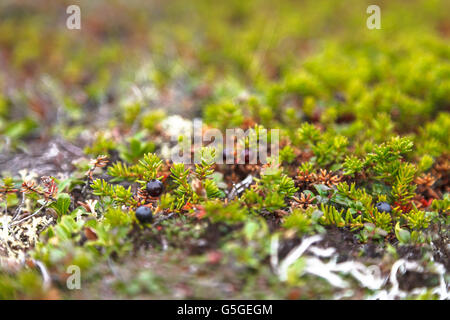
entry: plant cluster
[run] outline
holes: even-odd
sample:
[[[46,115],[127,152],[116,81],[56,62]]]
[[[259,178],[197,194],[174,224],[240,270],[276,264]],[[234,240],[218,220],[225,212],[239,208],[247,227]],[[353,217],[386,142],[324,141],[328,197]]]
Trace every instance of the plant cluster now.
[[[281,279],[278,267],[303,240],[317,235],[336,248],[338,259],[368,261],[376,256],[383,272],[390,269],[397,258],[415,256],[427,272],[440,262],[448,271],[448,230],[450,223],[450,113],[450,53],[445,12],[450,12],[448,1],[436,1],[425,6],[425,1],[389,1],[383,8],[383,21],[389,28],[373,32],[353,25],[367,9],[364,2],[350,0],[351,13],[335,1],[281,1],[276,6],[261,0],[215,2],[197,0],[187,12],[182,0],[159,4],[156,18],[152,1],[141,6],[99,0],[97,5],[111,13],[100,18],[87,8],[82,37],[69,37],[66,28],[49,28],[59,23],[62,4],[51,4],[44,14],[37,5],[25,3],[9,9],[15,14],[0,14],[0,52],[3,60],[0,75],[0,298],[74,297],[64,288],[69,266],[76,265],[83,271],[83,285],[102,281],[107,273],[114,275],[108,291],[124,297],[178,293],[186,297],[210,297],[211,288],[198,288],[200,280],[185,290],[187,281],[207,273],[227,288],[217,296],[253,298],[259,293],[265,297],[330,297],[336,290],[331,284],[301,276],[308,267],[301,257],[286,270],[287,281]],[[254,136],[235,141],[244,151],[192,145],[191,154],[200,156],[200,163],[173,163],[169,157],[176,144],[190,143],[191,119],[202,117],[205,129],[255,129]],[[250,143],[258,140],[263,128],[280,130],[278,158],[269,150],[268,163],[248,164]],[[244,163],[220,164],[214,160],[221,154],[244,158]],[[329,35],[330,11],[348,22],[336,23],[336,33]],[[370,294],[372,289],[352,290],[352,294]],[[107,20],[106,16],[118,16],[118,27]],[[422,297],[437,297],[430,288]],[[32,6],[34,15],[25,14]],[[417,287],[432,287],[429,282]]]

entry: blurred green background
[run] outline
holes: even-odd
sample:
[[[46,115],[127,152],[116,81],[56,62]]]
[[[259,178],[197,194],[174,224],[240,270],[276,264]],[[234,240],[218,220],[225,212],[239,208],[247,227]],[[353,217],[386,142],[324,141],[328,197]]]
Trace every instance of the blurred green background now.
[[[55,133],[74,139],[84,130],[78,126],[89,125],[94,119],[85,115],[89,112],[104,120],[96,123],[97,128],[116,126],[124,121],[131,125],[144,107],[162,108],[164,112],[188,115],[204,115],[207,122],[220,127],[227,124],[217,122],[223,115],[208,112],[207,106],[245,89],[265,95],[262,103],[271,106],[254,118],[266,126],[276,126],[273,120],[280,112],[280,92],[295,90],[308,103],[328,107],[336,102],[329,97],[345,93],[351,104],[337,110],[331,109],[323,116],[326,124],[349,112],[356,113],[358,118],[373,117],[375,112],[387,112],[402,124],[395,129],[409,131],[422,122],[433,118],[442,110],[448,110],[450,99],[449,37],[450,33],[450,2],[442,0],[402,1],[376,1],[381,9],[381,30],[369,30],[366,26],[366,7],[374,1],[349,0],[345,1],[268,1],[264,0],[194,1],[137,1],[133,0],[83,1],[5,0],[0,3],[0,134],[19,140],[30,136],[42,138]],[[66,25],[66,7],[75,3],[81,7],[81,30],[67,30]],[[139,106],[134,103],[133,93],[137,86],[146,98]],[[97,108],[104,103],[110,103],[107,111],[103,112]],[[225,85],[208,95],[215,85],[226,81]],[[152,129],[153,114],[144,126]],[[185,96],[195,97],[187,102]],[[401,106],[394,110],[392,106],[397,104]],[[281,119],[286,124],[290,119]]]

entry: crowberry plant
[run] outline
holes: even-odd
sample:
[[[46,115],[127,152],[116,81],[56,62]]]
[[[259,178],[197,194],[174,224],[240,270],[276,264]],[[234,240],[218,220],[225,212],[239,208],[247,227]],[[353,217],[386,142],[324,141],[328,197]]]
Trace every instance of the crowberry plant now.
[[[149,207],[143,206],[141,206],[136,209],[135,214],[136,218],[142,223],[151,223],[153,220],[153,215],[152,211]]]
[[[163,184],[161,181],[154,179],[153,179],[146,184],[146,189],[149,195],[153,197],[158,197],[162,194],[163,190]]]
[[[120,3],[99,0],[95,10],[105,9],[119,24],[86,20],[82,33],[70,38],[65,28],[59,28],[63,3],[47,1],[48,10],[25,2],[11,7],[10,1],[0,3],[0,251],[0,298],[36,298],[75,297],[65,286],[69,266],[78,266],[89,289],[75,294],[77,298],[87,298],[100,287],[112,297],[147,297],[252,298],[259,297],[288,298],[326,297],[448,298],[448,241],[450,202],[450,127],[449,32],[445,12],[450,12],[449,1],[399,1],[385,1],[382,10],[383,29],[369,31],[364,23],[357,27],[367,9],[364,1],[348,0],[345,6],[332,1],[264,1],[258,0],[217,2],[195,1],[187,11],[183,0]],[[235,146],[221,145],[218,138],[209,139],[211,131],[226,136],[227,128],[251,133],[234,139]],[[267,158],[250,163],[254,143],[262,141],[263,129],[267,129]],[[194,134],[193,119],[203,119],[201,143]],[[194,161],[175,161],[181,146]],[[335,27],[329,14],[343,17]],[[84,17],[94,14],[89,7],[82,7]],[[215,155],[232,161],[220,164]],[[310,18],[300,20],[298,12]]]

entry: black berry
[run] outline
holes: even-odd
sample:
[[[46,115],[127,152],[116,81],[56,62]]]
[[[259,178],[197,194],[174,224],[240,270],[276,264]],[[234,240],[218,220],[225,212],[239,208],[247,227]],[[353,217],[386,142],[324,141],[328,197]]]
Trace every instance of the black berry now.
[[[241,151],[241,161],[243,160],[245,164],[249,164],[250,160],[250,150],[247,148]]]
[[[152,211],[149,207],[143,206],[141,206],[136,209],[135,214],[136,218],[142,223],[151,223],[153,220],[153,215]]]
[[[163,191],[163,184],[161,181],[154,179],[147,183],[146,189],[149,195],[153,197],[157,197],[161,195]]]
[[[223,155],[223,162],[226,163],[227,159],[228,156],[234,163],[234,152],[231,150],[227,148],[224,148],[222,153]]]
[[[249,148],[245,148],[247,149],[242,150],[240,159],[244,161],[244,164],[255,164],[259,163],[258,154],[253,154],[257,152],[255,149],[252,149],[252,152]],[[256,162],[253,161],[257,160],[256,161]]]
[[[250,150],[248,149],[246,149],[242,151],[242,158],[244,159],[245,163],[249,163],[250,159]]]
[[[376,208],[377,208],[379,212],[385,212],[390,213],[392,210],[391,206],[388,203],[384,202],[380,202],[376,204]]]

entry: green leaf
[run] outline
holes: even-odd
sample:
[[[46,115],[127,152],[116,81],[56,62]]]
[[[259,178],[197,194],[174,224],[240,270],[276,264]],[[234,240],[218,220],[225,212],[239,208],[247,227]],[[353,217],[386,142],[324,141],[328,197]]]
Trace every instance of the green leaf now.
[[[320,196],[325,197],[329,196],[328,195],[328,191],[332,189],[331,188],[323,184],[318,184],[314,185],[315,190],[316,189]]]
[[[398,221],[395,227],[395,233],[398,240],[402,243],[408,243],[410,240],[411,239],[411,235],[409,231],[404,229],[401,229],[399,223]]]
[[[57,201],[52,203],[50,206],[51,207],[56,210],[59,216],[66,214],[69,208],[71,203],[71,199],[69,194],[65,193],[61,193],[58,197]]]

